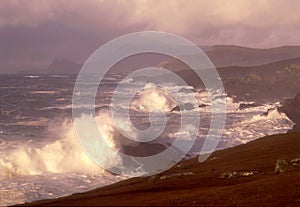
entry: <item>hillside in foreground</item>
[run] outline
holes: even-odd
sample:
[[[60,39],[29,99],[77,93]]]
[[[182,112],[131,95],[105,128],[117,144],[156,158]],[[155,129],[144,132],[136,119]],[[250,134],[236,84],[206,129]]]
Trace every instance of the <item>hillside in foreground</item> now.
[[[164,173],[148,177],[133,178],[108,186],[87,192],[56,199],[33,202],[28,205],[60,206],[65,205],[75,206],[80,205],[172,205],[199,206],[300,206],[300,132],[295,132],[286,134],[269,136],[232,148],[227,149],[214,152],[205,162],[199,163],[197,158],[181,162]],[[274,172],[277,163],[277,173]]]

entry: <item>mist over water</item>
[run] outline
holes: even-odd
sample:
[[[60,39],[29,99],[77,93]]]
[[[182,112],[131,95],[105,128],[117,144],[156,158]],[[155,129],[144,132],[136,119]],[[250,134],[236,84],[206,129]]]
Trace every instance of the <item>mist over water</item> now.
[[[130,177],[131,175],[115,176],[104,170],[93,161],[85,152],[81,146],[74,128],[71,111],[73,87],[77,77],[65,76],[0,76],[0,119],[0,205],[8,205],[40,199],[52,198],[84,191],[105,185]],[[276,108],[280,103],[271,103],[243,110],[239,110],[239,103],[233,103],[231,98],[227,97],[227,119],[223,136],[219,144],[218,149],[230,147],[270,134],[282,133],[292,128],[293,124],[283,113],[279,113]],[[177,103],[172,95],[154,84],[139,80],[130,84],[144,86],[144,90],[138,93],[131,102],[130,109],[131,120],[136,127],[143,129],[149,128],[149,113],[154,109],[159,109],[166,113],[167,121],[166,128],[159,138],[153,141],[167,147],[173,142],[177,134],[180,120],[180,112],[172,109],[183,103]],[[116,128],[110,112],[110,102],[114,89],[125,74],[111,74],[100,84],[96,99],[96,122],[101,133],[108,145],[117,151],[121,150],[125,146],[134,146],[133,142],[126,141]],[[196,110],[200,112],[201,120],[196,142],[190,153],[192,157],[197,155],[200,151],[209,127],[210,117],[210,104],[208,92],[195,91],[191,94],[185,92],[184,87],[165,82],[165,86],[170,92],[179,94],[183,101],[188,101],[190,95],[194,95],[202,107],[194,106],[187,108],[182,113],[190,113]],[[103,154],[102,159],[111,166],[122,165],[122,161],[116,153],[108,154],[106,148],[99,148]],[[77,117],[87,125],[80,126],[88,133],[92,133],[89,123],[94,119],[90,114]],[[182,141],[189,140],[191,128],[187,127],[183,133]],[[136,136],[131,130],[128,123],[124,122],[123,128],[134,137]],[[120,108],[125,107],[120,103]]]

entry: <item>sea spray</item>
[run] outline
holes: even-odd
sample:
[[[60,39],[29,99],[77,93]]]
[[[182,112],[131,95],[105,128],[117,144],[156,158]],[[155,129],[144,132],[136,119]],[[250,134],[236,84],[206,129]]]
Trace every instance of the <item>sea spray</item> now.
[[[158,109],[165,112],[169,112],[172,108],[176,106],[176,102],[173,96],[170,95],[170,94],[163,90],[154,86],[149,86],[149,84],[145,86],[145,89],[138,94],[138,98],[136,100],[132,101],[131,108],[133,109],[142,111],[146,112],[150,112],[155,109]]]
[[[64,173],[71,172],[90,173],[94,174],[103,172],[103,170],[90,159],[83,150],[76,136],[76,134],[72,124],[70,121],[64,121],[61,126],[57,126],[53,129],[54,126],[49,126],[53,132],[56,130],[56,134],[51,135],[57,137],[57,140],[52,142],[44,143],[44,145],[38,144],[34,142],[22,142],[10,149],[0,151],[0,164],[1,170],[0,179],[4,177],[10,177],[18,175],[39,175],[45,173]]]

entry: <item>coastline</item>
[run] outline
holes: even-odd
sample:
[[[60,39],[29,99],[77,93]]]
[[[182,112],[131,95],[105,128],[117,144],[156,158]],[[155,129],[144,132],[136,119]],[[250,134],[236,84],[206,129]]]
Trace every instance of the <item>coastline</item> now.
[[[209,206],[242,206],[246,205],[255,206],[281,206],[285,205],[294,206],[300,206],[300,163],[291,164],[290,161],[296,158],[300,158],[300,132],[291,132],[291,133],[272,135],[257,139],[248,143],[225,149],[214,152],[205,162],[199,163],[197,158],[195,158],[181,162],[167,171],[150,177],[137,177],[122,181],[87,192],[75,194],[68,196],[55,199],[36,201],[19,205],[22,206],[53,206],[104,205],[158,205]],[[275,175],[274,171],[277,160],[285,160],[288,164],[285,172]]]

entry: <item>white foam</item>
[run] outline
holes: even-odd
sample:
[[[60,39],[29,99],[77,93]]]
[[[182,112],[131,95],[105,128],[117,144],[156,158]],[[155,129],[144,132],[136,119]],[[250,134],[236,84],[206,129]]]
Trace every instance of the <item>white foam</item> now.
[[[146,112],[150,112],[154,110],[154,109],[158,109],[163,111],[168,112],[174,107],[176,106],[176,102],[174,98],[167,92],[166,91],[153,86],[153,84],[147,84],[144,90],[139,93],[139,97],[136,100],[132,101],[131,106],[133,109],[140,110]]]
[[[28,143],[15,142],[5,139],[5,134],[1,134],[0,145],[0,206],[14,204],[21,201],[29,201],[35,199],[37,194],[43,194],[44,197],[38,197],[39,199],[49,197],[62,196],[62,193],[72,193],[79,192],[85,186],[92,188],[99,187],[99,183],[108,183],[119,179],[121,177],[111,176],[111,180],[103,177],[105,173],[103,169],[93,162],[83,150],[80,144],[74,129],[73,124],[69,119],[62,121],[56,121],[50,124],[49,129],[50,133],[53,137],[52,141],[38,143],[36,139]],[[276,110],[270,111],[267,117],[260,114],[275,106],[274,104],[264,105],[243,110],[238,110],[240,103],[234,103],[232,98],[226,97],[227,111],[227,117],[230,122],[225,128],[223,138],[224,146],[228,147],[242,143],[261,137],[265,135],[285,132],[292,127],[292,122],[287,118],[285,114],[280,113]],[[154,109],[160,109],[165,112],[169,112],[172,108],[182,103],[176,103],[172,96],[173,92],[183,100],[188,102],[190,95],[195,96],[199,104],[207,104],[207,107],[199,108],[202,113],[201,120],[209,120],[211,106],[209,94],[208,92],[181,93],[177,92],[183,87],[175,86],[166,86],[167,91],[171,91],[170,94],[152,84],[148,84],[142,92],[132,101],[131,106],[135,111],[151,112]],[[96,118],[100,130],[104,138],[112,148],[119,150],[121,144],[117,138],[122,135],[116,130],[110,114],[106,111],[100,111]],[[180,133],[171,128],[161,138],[169,137],[166,143],[171,143],[177,136],[181,138],[182,142],[190,141],[192,127],[189,126]],[[106,150],[99,148],[103,154],[103,160],[111,166],[122,164],[122,160],[115,154],[108,154]],[[92,133],[90,122],[95,120],[92,115],[86,115],[77,119],[86,123],[80,127],[87,133]],[[39,122],[32,121],[28,122],[19,122],[19,124],[37,126],[48,124],[46,119]],[[73,105],[59,105],[61,106],[43,108],[43,110],[56,108],[61,109],[71,109]],[[198,135],[199,147],[198,152],[200,152],[202,146],[200,141],[204,140],[206,133]],[[128,123],[124,122],[123,129],[127,131],[131,132]],[[138,117],[139,124],[146,121],[145,116]],[[29,187],[32,193],[31,197],[25,194],[28,190]],[[185,111],[184,113],[194,112],[195,109],[191,111]],[[82,105],[77,107],[91,107]],[[174,115],[174,113],[169,113],[169,115]],[[54,186],[59,182],[59,186]],[[175,122],[178,120],[170,120]],[[5,196],[5,200],[1,198]]]
[[[252,140],[269,135],[275,134],[284,133],[290,129],[291,129],[294,123],[283,113],[279,113],[277,109],[269,110],[269,112],[265,115],[255,109],[251,112],[243,113],[237,113],[241,115],[240,117],[236,116],[233,118],[237,120],[231,125],[226,125],[223,135],[222,141],[224,142],[226,147],[234,146],[240,144],[246,143]],[[262,106],[263,108],[267,106]]]
[[[49,133],[59,138],[57,140],[39,145],[33,141],[24,143],[20,143],[16,146],[5,150],[1,150],[0,155],[0,179],[20,175],[40,175],[46,173],[66,173],[70,172],[75,173],[98,174],[104,173],[104,170],[91,160],[85,152],[80,144],[72,122],[68,120],[61,122],[52,122],[49,127]],[[99,129],[105,141],[117,152],[122,145],[126,145],[125,141],[120,139],[121,135],[116,128],[110,112],[102,110],[95,118]],[[122,165],[122,160],[118,157],[117,153],[109,154],[109,151],[105,148],[99,145],[99,149],[103,155],[101,158],[103,163],[107,163],[104,165],[113,167]],[[79,120],[81,124],[79,127],[86,132],[87,136],[93,137],[95,130],[90,128],[93,125],[89,124],[94,121],[94,117],[91,115],[84,115],[81,117],[75,119],[76,124]],[[125,122],[122,126],[123,130],[130,131]],[[3,141],[0,142],[2,147],[6,144],[11,146],[10,144]]]
[[[70,122],[64,122],[61,128],[56,128],[56,130],[62,133],[59,139],[50,143],[45,143],[45,145],[40,147],[31,142],[27,143],[21,143],[12,149],[0,152],[0,168],[1,166],[0,179],[19,175],[39,175],[45,173],[63,173],[70,172],[93,173],[100,173],[104,171],[90,159],[82,149],[77,138],[74,130],[71,126]]]
[[[36,91],[32,91],[31,94],[54,94],[58,92],[56,91],[51,91],[53,90],[50,91],[42,90],[38,90]]]
[[[272,109],[274,110],[269,110],[269,112],[267,112],[267,115],[260,114],[256,115],[254,115],[251,119],[243,121],[241,122],[244,123],[252,123],[261,121],[270,120],[276,120],[281,119],[289,121],[291,121],[286,115],[285,113],[281,113],[276,109]]]
[[[33,75],[30,75],[26,76],[23,77],[27,78],[39,78],[41,76]]]
[[[57,78],[63,78],[70,77],[72,76],[60,75],[50,75],[50,77]]]

